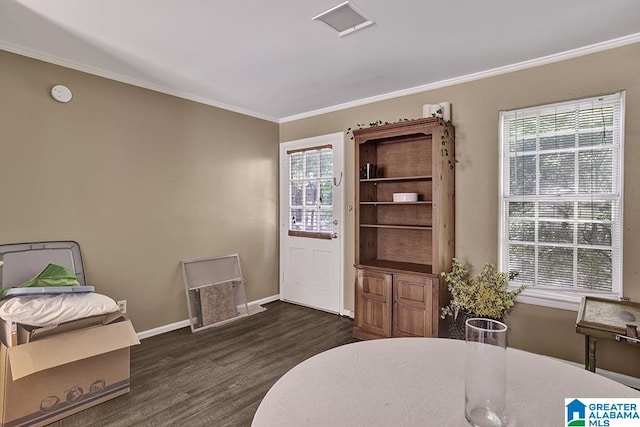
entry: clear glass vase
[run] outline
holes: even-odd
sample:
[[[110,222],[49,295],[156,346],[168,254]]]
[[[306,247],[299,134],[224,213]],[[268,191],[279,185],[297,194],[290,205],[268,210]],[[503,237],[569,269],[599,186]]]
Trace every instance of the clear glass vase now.
[[[481,318],[471,318],[466,320],[466,328],[465,332],[466,340],[465,397],[465,417],[471,426],[478,427],[500,427],[505,425],[506,387],[506,361],[507,325],[496,320]]]

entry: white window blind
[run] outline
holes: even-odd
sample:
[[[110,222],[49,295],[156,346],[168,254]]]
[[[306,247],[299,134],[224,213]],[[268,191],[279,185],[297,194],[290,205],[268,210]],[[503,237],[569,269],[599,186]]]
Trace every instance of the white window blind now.
[[[289,157],[289,200],[290,212],[289,235],[307,237],[329,239],[333,228],[333,202],[332,198],[333,182],[333,151],[331,146],[323,146],[301,150],[294,150],[287,153]]]
[[[501,270],[518,274],[512,283],[532,285],[528,291],[578,296],[598,294],[611,297],[621,295],[622,255],[622,191],[624,92],[609,95],[536,107],[501,112],[502,181],[501,214]]]

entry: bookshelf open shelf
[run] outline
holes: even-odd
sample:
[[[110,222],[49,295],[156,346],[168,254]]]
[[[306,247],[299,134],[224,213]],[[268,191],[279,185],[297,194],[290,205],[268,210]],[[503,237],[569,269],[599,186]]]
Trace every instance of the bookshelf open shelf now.
[[[354,336],[364,339],[394,336],[439,336],[443,323],[439,320],[440,308],[448,302],[446,289],[439,276],[441,271],[447,271],[454,254],[454,171],[448,163],[454,156],[453,138],[454,127],[436,118],[427,118],[354,130],[356,171],[361,171],[367,162],[376,165],[377,175],[372,177],[357,176],[355,185],[356,208],[356,262],[357,276]],[[417,193],[419,199],[414,202],[393,202],[393,193]],[[447,143],[448,156],[443,149],[443,142]]]

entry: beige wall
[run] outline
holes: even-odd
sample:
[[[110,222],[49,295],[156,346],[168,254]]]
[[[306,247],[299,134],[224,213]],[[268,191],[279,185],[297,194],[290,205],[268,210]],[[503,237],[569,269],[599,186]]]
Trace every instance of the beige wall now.
[[[640,251],[640,170],[633,162],[640,157],[640,68],[640,43],[574,59],[412,95],[282,124],[280,128],[280,140],[285,141],[346,130],[358,123],[367,123],[377,120],[393,121],[399,118],[416,118],[421,116],[422,105],[448,101],[452,103],[452,116],[456,129],[456,145],[458,164],[456,170],[456,255],[478,267],[487,262],[496,263],[498,255],[499,159],[498,111],[613,92],[626,88],[626,120],[624,230],[624,295],[640,302],[640,275],[638,259]],[[511,327],[510,344],[515,347],[576,361],[583,362],[583,336],[575,333],[576,312],[519,304],[508,321]],[[598,353],[599,367],[640,377],[640,347],[612,342],[602,342]],[[354,220],[352,212],[346,217],[345,266],[354,265]],[[347,267],[345,274],[345,306],[353,309],[354,270]],[[347,165],[346,182],[354,183],[353,158],[353,141],[347,140],[345,155]],[[346,205],[354,203],[353,184],[346,187]]]
[[[239,253],[247,285],[248,300],[254,300],[278,294],[277,217],[278,129],[277,124],[120,83],[0,51],[0,244],[52,240],[74,240],[80,243],[89,284],[116,300],[127,299],[129,315],[138,332],[187,319],[186,299],[179,262],[184,259]],[[54,101],[48,93],[54,84],[66,84],[74,93],[73,101],[65,105]]]

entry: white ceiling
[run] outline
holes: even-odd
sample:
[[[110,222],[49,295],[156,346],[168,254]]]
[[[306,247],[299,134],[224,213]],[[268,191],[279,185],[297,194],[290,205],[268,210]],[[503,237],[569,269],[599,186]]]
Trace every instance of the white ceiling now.
[[[333,0],[0,0],[0,48],[110,78],[274,121],[285,121],[319,112],[403,93],[515,67],[554,59],[640,41],[640,0],[543,0],[529,1],[505,0],[353,0],[349,2],[377,23],[342,38],[328,26],[311,18],[343,1]]]

